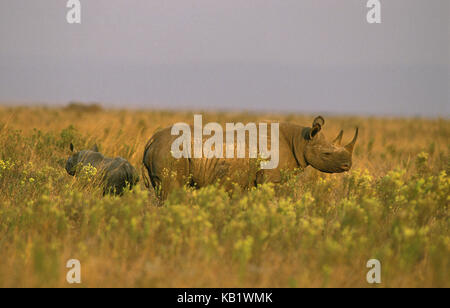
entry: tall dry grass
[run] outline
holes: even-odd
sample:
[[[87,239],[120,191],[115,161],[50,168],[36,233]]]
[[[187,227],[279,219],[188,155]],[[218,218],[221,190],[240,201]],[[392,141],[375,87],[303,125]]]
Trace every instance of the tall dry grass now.
[[[323,132],[329,139],[335,137],[341,128],[345,130],[344,142],[352,137],[354,126],[360,126],[360,135],[355,149],[352,171],[344,174],[323,174],[309,167],[301,174],[287,174],[282,186],[265,185],[245,193],[229,194],[219,187],[211,186],[198,191],[180,190],[171,195],[164,206],[158,207],[151,191],[147,191],[142,183],[122,197],[101,197],[101,191],[91,185],[89,172],[77,178],[68,176],[64,169],[71,141],[78,150],[97,144],[106,156],[123,156],[140,170],[145,141],[158,129],[180,121],[192,122],[194,112],[104,110],[74,105],[67,108],[23,107],[0,107],[0,287],[51,286],[66,287],[66,261],[73,258],[79,259],[82,267],[82,287],[118,286],[179,287],[231,287],[366,286],[367,260],[375,257],[382,262],[382,287],[400,286],[449,287],[450,247],[449,219],[450,171],[449,152],[450,122],[446,119],[412,119],[361,117],[326,117]],[[203,122],[256,122],[267,119],[285,121],[308,125],[316,115],[283,115],[203,112]]]

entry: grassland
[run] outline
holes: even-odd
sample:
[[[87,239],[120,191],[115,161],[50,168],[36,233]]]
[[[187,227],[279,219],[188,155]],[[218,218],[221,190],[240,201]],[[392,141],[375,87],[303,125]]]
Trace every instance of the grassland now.
[[[0,107],[0,287],[67,287],[65,262],[73,257],[81,261],[83,287],[372,287],[366,281],[366,262],[372,258],[380,259],[382,266],[382,287],[450,287],[450,224],[448,207],[450,198],[450,122],[446,119],[413,119],[350,117],[327,117],[323,132],[329,138],[336,136],[340,129],[345,129],[344,142],[351,138],[355,126],[360,126],[360,135],[354,154],[352,171],[341,174],[323,174],[309,167],[303,172],[287,176],[279,187],[267,184],[247,192],[228,194],[219,187],[211,186],[197,191],[183,190],[173,193],[164,206],[157,206],[152,191],[148,191],[141,181],[137,188],[121,197],[101,197],[101,191],[90,185],[93,175],[87,172],[78,178],[71,178],[64,169],[71,141],[79,150],[97,144],[106,156],[123,156],[140,170],[143,150],[146,142],[156,129],[181,121],[192,122],[193,113],[183,112],[105,110],[75,106],[69,108],[19,107]],[[204,122],[246,122],[270,119],[309,125],[315,115],[265,115],[237,113],[205,113]]]

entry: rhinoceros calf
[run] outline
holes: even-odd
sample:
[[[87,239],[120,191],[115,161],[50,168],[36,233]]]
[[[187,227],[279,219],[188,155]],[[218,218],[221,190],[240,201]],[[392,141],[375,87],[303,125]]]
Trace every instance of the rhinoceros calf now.
[[[342,130],[333,142],[328,142],[320,131],[325,122],[322,116],[315,118],[311,127],[306,127],[289,123],[279,123],[279,162],[277,167],[273,169],[259,169],[255,159],[243,158],[174,158],[171,154],[171,145],[177,137],[171,134],[171,127],[166,128],[154,134],[146,145],[143,158],[143,164],[147,170],[150,181],[158,197],[164,200],[173,189],[187,185],[199,188],[219,181],[225,185],[238,184],[242,189],[266,182],[280,183],[282,170],[293,170],[297,168],[305,168],[309,165],[323,172],[336,173],[347,171],[351,168],[353,148],[357,139],[358,131],[357,127],[353,140],[348,144],[341,147]],[[272,134],[268,133],[269,139]],[[266,142],[270,144],[270,139]]]
[[[81,167],[90,165],[96,168],[99,176],[100,182],[103,187],[103,195],[108,194],[112,194],[121,195],[126,187],[132,188],[139,180],[138,174],[134,167],[126,160],[120,157],[114,158],[108,158],[99,153],[96,145],[90,150],[83,150],[76,153],[69,157],[65,168],[69,175],[75,176]],[[73,153],[73,145],[71,144],[70,149]]]

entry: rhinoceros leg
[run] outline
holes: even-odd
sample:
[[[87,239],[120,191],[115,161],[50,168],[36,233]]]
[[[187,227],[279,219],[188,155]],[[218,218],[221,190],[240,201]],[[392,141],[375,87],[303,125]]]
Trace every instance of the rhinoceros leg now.
[[[281,183],[281,174],[279,169],[269,169],[267,170],[259,170],[256,175],[256,184],[258,185],[266,183],[274,183],[276,184]]]
[[[157,197],[162,201],[166,200],[168,196],[172,191],[180,189],[189,184],[189,163],[188,159],[174,159],[170,157],[162,160],[153,165],[151,177],[153,186]]]

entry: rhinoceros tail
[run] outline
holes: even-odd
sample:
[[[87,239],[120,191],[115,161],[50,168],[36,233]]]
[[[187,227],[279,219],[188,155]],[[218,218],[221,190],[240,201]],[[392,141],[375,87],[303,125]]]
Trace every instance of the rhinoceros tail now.
[[[146,175],[146,171],[147,171],[145,166],[144,163],[141,167],[141,172],[143,181],[146,188],[149,189],[150,187],[150,180],[147,174]]]
[[[151,178],[150,180],[151,168],[151,162],[147,162],[147,165],[146,163],[146,159],[147,153],[150,147],[153,143],[155,139],[155,135],[153,135],[149,140],[146,145],[144,151],[142,164],[141,171],[143,180],[146,187],[148,189],[150,188],[150,184]]]

